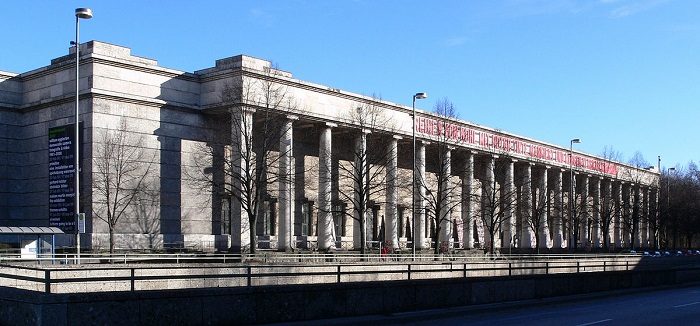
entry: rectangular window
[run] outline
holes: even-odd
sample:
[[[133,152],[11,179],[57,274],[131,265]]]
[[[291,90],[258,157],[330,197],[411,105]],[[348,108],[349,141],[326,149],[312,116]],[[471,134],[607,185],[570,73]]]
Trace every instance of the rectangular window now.
[[[345,205],[342,203],[338,203],[333,205],[332,212],[334,222],[335,232],[336,237],[345,236],[345,220],[346,222],[345,213]]]
[[[310,214],[310,206],[308,202],[304,202],[301,207],[301,235],[304,236],[308,236],[309,234],[309,226],[311,217]]]

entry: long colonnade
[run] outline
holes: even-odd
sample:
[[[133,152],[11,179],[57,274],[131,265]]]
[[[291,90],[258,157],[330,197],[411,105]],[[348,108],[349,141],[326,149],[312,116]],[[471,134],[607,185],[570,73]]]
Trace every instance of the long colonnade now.
[[[412,152],[412,145],[400,135],[381,135],[388,138],[388,158],[385,162],[386,183],[383,196],[369,199],[374,205],[367,217],[367,241],[382,241],[385,246],[396,249],[409,247],[414,238],[418,249],[428,249],[438,235],[442,244],[450,247],[467,249],[490,246],[492,236],[496,248],[557,249],[574,247],[595,249],[603,247],[607,240],[611,248],[653,247],[656,240],[651,221],[656,213],[658,190],[654,185],[646,185],[571,164],[573,171],[564,164],[555,165],[541,160],[529,160],[501,151],[490,151],[457,144],[439,149],[448,178],[443,178],[440,189],[452,189],[442,194],[440,217],[434,216],[427,203],[426,189],[438,186],[422,182],[416,183],[415,212],[401,203],[399,178],[404,169],[399,169],[399,159],[410,159],[401,153]],[[361,243],[358,212],[351,218],[341,216],[343,229],[339,229],[334,209],[338,196],[333,196],[332,191],[342,191],[333,186],[334,178],[338,178],[336,156],[333,150],[334,135],[342,129],[344,136],[351,135],[352,150],[369,155],[373,149],[367,145],[368,130],[348,130],[330,122],[312,124],[318,133],[317,197],[310,200],[306,194],[294,190],[294,161],[305,158],[294,153],[294,130],[301,120],[297,115],[288,117],[284,125],[288,128],[280,139],[279,174],[290,176],[279,178],[279,192],[275,225],[278,225],[277,248],[281,250],[312,247],[315,240],[319,249],[359,248]],[[423,134],[416,146],[415,175],[426,180],[428,175],[439,173],[427,152],[435,152],[437,145]],[[233,236],[234,245],[247,246],[249,240],[242,231],[241,237]],[[232,216],[233,225],[245,228],[245,216]],[[232,138],[240,138],[239,129],[232,128]],[[435,223],[440,223],[440,234],[434,234]],[[353,203],[344,202],[344,210]],[[370,164],[357,161],[356,157],[354,164]],[[356,182],[353,187],[364,186]],[[242,126],[251,130],[252,125]],[[302,231],[297,225],[305,225]],[[246,168],[239,165],[233,168]]]

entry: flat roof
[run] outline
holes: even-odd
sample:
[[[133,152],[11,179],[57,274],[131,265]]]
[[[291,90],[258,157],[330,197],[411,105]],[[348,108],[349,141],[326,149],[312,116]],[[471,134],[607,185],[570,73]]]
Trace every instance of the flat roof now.
[[[0,226],[0,234],[34,234],[38,235],[45,234],[65,234],[60,228],[56,227],[10,227]]]

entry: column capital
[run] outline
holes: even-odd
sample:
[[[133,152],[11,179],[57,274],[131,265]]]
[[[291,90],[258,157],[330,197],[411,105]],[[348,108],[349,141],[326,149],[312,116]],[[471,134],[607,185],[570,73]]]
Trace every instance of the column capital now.
[[[396,140],[401,140],[405,137],[398,135],[392,135],[392,138]]]
[[[361,130],[360,128],[360,132],[364,134],[369,134],[373,132],[371,130],[366,128],[362,128]]]
[[[286,115],[286,118],[289,120],[299,120],[299,117],[296,115]]]
[[[422,140],[418,139],[417,142],[418,143],[419,143],[424,146],[430,145],[431,143],[431,142],[426,140]]]
[[[325,126],[330,128],[334,128],[338,126],[337,123],[327,122],[325,122]]]
[[[241,111],[244,112],[251,113],[255,113],[256,111],[256,109],[246,105],[242,105],[241,107]]]

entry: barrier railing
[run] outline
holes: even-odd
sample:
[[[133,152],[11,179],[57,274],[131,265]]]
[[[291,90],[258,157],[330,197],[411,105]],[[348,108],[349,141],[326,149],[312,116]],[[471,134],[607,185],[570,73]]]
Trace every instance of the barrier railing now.
[[[456,262],[486,260],[538,260],[585,259],[603,259],[611,258],[618,259],[643,257],[639,254],[543,254],[539,255],[525,254],[473,255],[469,256],[454,254],[418,254],[414,256],[409,253],[400,252],[390,253],[377,253],[373,252],[362,255],[356,252],[345,252],[341,251],[325,253],[316,252],[308,253],[287,253],[262,250],[255,254],[214,254],[170,253],[165,254],[152,253],[148,254],[140,253],[117,253],[113,254],[103,253],[82,253],[80,259],[80,264],[111,263],[147,263],[151,262],[186,263],[221,263],[244,262],[273,263],[342,263],[365,262],[420,262],[449,261]],[[40,254],[30,258],[24,258],[19,254],[0,254],[0,264],[7,263],[70,264],[78,263],[75,254],[69,253],[67,254]]]
[[[303,253],[285,253],[270,251],[260,251],[255,254],[213,254],[171,253],[164,254],[152,253],[148,254],[140,253],[117,253],[113,254],[103,253],[81,253],[81,263],[116,263],[149,262],[149,261],[182,263],[197,262],[222,262],[253,261],[266,263],[271,262],[312,262],[316,261],[329,262],[388,261],[469,261],[486,259],[491,260],[521,260],[525,259],[536,260],[611,258],[638,258],[642,256],[638,254],[544,254],[537,255],[521,254],[477,255],[468,256],[449,254],[434,255],[430,254],[419,254],[414,256],[409,253],[368,253],[363,255],[355,252]],[[76,256],[71,253],[66,254],[40,254],[30,258],[24,258],[19,254],[0,254],[0,263],[15,262],[29,262],[63,264],[71,264],[76,262]]]
[[[357,264],[280,265],[222,264],[187,266],[176,265],[126,266],[115,265],[102,267],[84,266],[77,268],[45,268],[29,266],[0,266],[0,286],[12,287],[47,293],[69,293],[115,291],[137,291],[194,288],[270,286],[296,284],[318,284],[451,278],[482,277],[572,273],[611,272],[637,270],[658,270],[684,268],[700,269],[697,258],[690,257],[682,262],[676,259],[670,260],[643,261],[630,259],[616,260],[611,259],[528,261],[479,261],[465,262]]]

